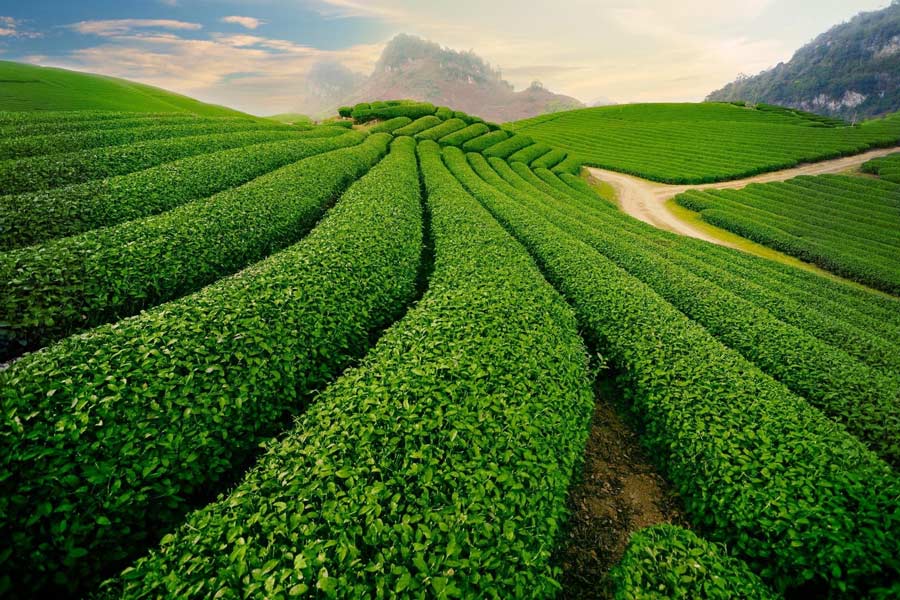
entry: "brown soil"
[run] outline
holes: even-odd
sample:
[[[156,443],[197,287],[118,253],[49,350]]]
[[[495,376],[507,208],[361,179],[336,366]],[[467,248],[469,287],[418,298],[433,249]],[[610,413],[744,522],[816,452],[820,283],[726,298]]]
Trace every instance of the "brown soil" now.
[[[561,599],[611,598],[605,579],[609,570],[620,560],[632,533],[647,526],[663,522],[685,525],[678,498],[671,486],[657,473],[644,450],[639,446],[638,437],[616,413],[609,400],[612,392],[605,386],[598,384],[596,406],[585,454],[583,477],[570,491],[569,502],[570,519],[568,533],[558,554],[558,561],[563,570]]]

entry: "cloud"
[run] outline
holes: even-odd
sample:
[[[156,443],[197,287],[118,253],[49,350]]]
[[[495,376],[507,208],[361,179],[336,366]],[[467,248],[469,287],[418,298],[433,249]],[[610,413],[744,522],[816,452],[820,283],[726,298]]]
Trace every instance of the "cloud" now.
[[[26,29],[22,29],[23,21],[7,16],[0,16],[0,38],[20,38],[33,39],[43,37],[40,32],[31,31]]]
[[[33,61],[45,65],[98,73],[134,80],[193,96],[201,100],[229,106],[258,114],[271,114],[296,110],[298,99],[304,94],[305,76],[314,64],[322,60],[334,60],[358,72],[371,72],[384,44],[362,44],[339,50],[327,51],[289,41],[248,34],[228,35],[214,32],[209,39],[190,39],[169,31],[133,31],[108,37],[99,45],[75,50],[63,56],[49,57],[43,56]]]
[[[203,29],[201,24],[168,19],[114,19],[112,20],[96,20],[82,21],[68,25],[68,28],[82,34],[105,37],[120,36],[137,29],[195,30]]]
[[[265,21],[252,17],[244,16],[227,16],[220,19],[224,23],[236,24],[252,30],[256,30],[261,25],[265,23]]]

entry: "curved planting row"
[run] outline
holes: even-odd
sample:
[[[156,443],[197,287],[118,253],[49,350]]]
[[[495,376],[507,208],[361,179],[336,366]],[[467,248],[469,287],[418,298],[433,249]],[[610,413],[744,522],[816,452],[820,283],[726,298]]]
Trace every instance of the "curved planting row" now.
[[[640,236],[642,241],[653,245],[660,256],[767,310],[781,320],[804,330],[871,366],[881,369],[887,374],[900,372],[900,304],[893,302],[892,312],[882,312],[875,302],[885,298],[868,293],[862,296],[839,293],[857,289],[820,277],[803,278],[798,271],[793,279],[782,280],[766,270],[771,261],[650,227],[639,221],[625,217],[612,205],[599,199],[581,179],[568,175],[562,176],[570,185],[548,172],[538,169],[534,172],[521,164],[504,165],[492,160],[498,173],[513,186],[525,185],[505,173],[510,169],[529,185],[522,190],[529,193],[542,192],[591,213],[600,212],[616,215],[615,225]]]
[[[26,246],[99,228],[166,211],[179,205],[241,184],[285,165],[316,154],[359,143],[363,138],[362,134],[342,132],[340,136],[294,139],[246,145],[232,149],[211,152],[165,163],[159,166],[123,175],[45,191],[0,197],[0,248],[7,249]]]
[[[182,137],[152,141],[45,156],[38,156],[0,162],[0,193],[7,195],[41,191],[103,178],[125,174],[182,158],[231,148],[272,141],[294,139],[303,134],[285,130],[253,131]]]
[[[633,535],[620,562],[609,574],[616,600],[667,600],[676,598],[714,600],[773,600],[777,598],[744,563],[728,556],[725,549],[701,539],[690,531],[666,523],[641,530]]]
[[[900,153],[896,153],[869,161],[862,166],[863,172],[879,175],[882,179],[900,184]]]
[[[120,318],[195,290],[297,241],[311,228],[342,190],[366,171],[385,153],[391,137],[385,134],[375,134],[359,145],[315,156],[268,173],[244,185],[178,207],[164,213],[32,247],[0,253],[0,312],[4,326],[0,331],[0,356],[7,357],[41,346],[80,330]]]
[[[483,152],[484,155],[490,157],[507,158],[516,152],[534,144],[534,140],[528,136],[516,134],[504,141],[492,146]]]
[[[268,121],[261,121],[227,117],[199,117],[186,122],[179,122],[169,125],[151,125],[144,127],[76,132],[51,135],[24,137],[0,140],[0,159],[8,159],[76,151],[99,147],[121,145],[150,140],[193,135],[269,129],[288,129],[284,124]]]
[[[542,214],[573,236],[585,242],[651,288],[683,313],[780,382],[844,425],[893,466],[900,466],[900,412],[896,408],[900,392],[900,380],[866,365],[799,328],[784,323],[765,310],[670,260],[654,248],[649,248],[647,238],[652,232],[632,233],[620,224],[631,219],[625,215],[612,211],[590,214],[546,194],[523,192],[500,177],[481,155],[470,154],[469,159],[476,172],[497,190]],[[497,169],[505,168],[515,182],[516,176],[503,161],[492,161]]]
[[[552,597],[558,589],[549,557],[563,518],[570,475],[583,450],[593,402],[585,353],[571,310],[543,278],[528,255],[445,170],[436,143],[423,142],[420,151],[435,244],[435,268],[423,300],[385,334],[360,367],[349,371],[324,392],[284,440],[270,445],[268,453],[230,495],[196,513],[155,552],[126,571],[109,588],[110,596],[283,597]]]
[[[7,552],[0,554],[0,579],[7,588],[2,593],[23,597],[88,589],[121,560],[132,557],[180,521],[187,510],[208,500],[252,458],[259,443],[283,428],[286,416],[299,414],[311,395],[368,348],[370,335],[397,317],[414,295],[422,245],[423,224],[414,143],[397,139],[389,156],[355,184],[315,230],[304,241],[198,293],[27,356],[0,373],[2,462],[0,466],[0,525]]]
[[[197,118],[197,115],[190,113],[139,113],[124,111],[82,110],[62,110],[58,111],[0,111],[0,126],[8,126],[38,123],[64,123],[86,121],[102,121],[134,118],[137,115],[162,115],[169,116],[181,114],[188,118]]]
[[[442,122],[438,125],[414,135],[416,139],[421,141],[426,140],[436,141],[454,132],[462,129],[466,127],[466,123],[460,119],[452,118]]]
[[[93,130],[127,128],[145,125],[187,123],[197,119],[197,116],[189,113],[138,113],[125,115],[121,118],[109,119],[62,120],[38,121],[24,121],[13,124],[0,124],[0,137],[5,139],[19,137],[38,135],[48,135]]]
[[[853,597],[888,586],[900,576],[900,514],[895,510],[900,484],[892,470],[839,425],[835,424],[681,313],[652,290],[586,244],[565,233],[536,212],[515,202],[486,183],[469,166],[461,151],[446,148],[445,158],[454,174],[533,252],[550,278],[574,306],[582,328],[612,365],[635,415],[645,426],[643,439],[681,495],[688,515],[713,540],[725,543],[778,591]]]
[[[508,157],[509,162],[519,162],[530,165],[534,161],[540,158],[546,154],[552,151],[551,147],[542,143],[536,143],[519,150]]]
[[[784,184],[763,184],[740,190],[720,191],[716,193],[690,191],[678,196],[677,201],[680,205],[700,213],[704,220],[745,237],[815,264],[836,273],[894,294],[900,294],[900,269],[897,259],[900,254],[900,236],[896,227],[900,210],[900,186],[884,190],[884,182],[862,180],[851,185],[869,185],[863,200],[857,201],[857,190],[846,191],[838,186],[815,189],[815,181],[788,182]],[[827,178],[827,182],[835,183],[835,178]]]
[[[485,150],[496,144],[501,142],[509,138],[510,134],[503,130],[496,130],[480,135],[461,144],[457,143],[448,145],[460,146],[467,151],[473,151],[480,152]]]
[[[394,134],[400,136],[413,136],[441,124],[442,122],[437,116],[429,115],[414,120],[409,124],[393,131]]]
[[[403,117],[398,117],[381,122],[373,126],[369,131],[371,133],[378,133],[382,132],[387,133],[392,133],[397,130],[408,125],[412,122],[412,119],[408,117],[402,116]]]
[[[488,126],[483,123],[474,123],[464,128],[449,134],[438,140],[441,145],[459,146],[464,144],[471,140],[487,134],[490,130]]]

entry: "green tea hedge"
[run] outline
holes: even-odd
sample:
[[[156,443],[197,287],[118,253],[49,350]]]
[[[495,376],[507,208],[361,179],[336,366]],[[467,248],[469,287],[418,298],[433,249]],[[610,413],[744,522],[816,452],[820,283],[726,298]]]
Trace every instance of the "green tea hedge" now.
[[[558,590],[550,554],[565,517],[567,490],[573,468],[581,458],[593,405],[585,351],[569,307],[543,279],[527,253],[457,183],[442,164],[436,143],[422,142],[420,152],[434,239],[435,265],[425,296],[402,320],[389,329],[359,368],[352,369],[326,390],[283,440],[270,444],[267,455],[229,495],[195,513],[153,553],[130,568],[107,587],[111,597],[304,597],[497,598],[552,597]]]
[[[226,117],[198,117],[189,121],[166,125],[155,125],[118,129],[74,132],[40,136],[31,136],[0,140],[0,159],[13,159],[46,154],[54,154],[84,150],[98,147],[128,144],[157,139],[249,130],[278,129],[288,129],[285,125],[275,122]]]
[[[173,138],[45,156],[38,156],[0,162],[0,190],[6,195],[40,191],[83,182],[126,174],[183,158],[226,149],[267,142],[305,137],[306,133],[289,130],[264,130]]]
[[[429,115],[415,119],[409,124],[394,131],[394,135],[405,136],[413,136],[421,132],[441,124],[441,120],[437,117],[433,115]]]
[[[441,123],[431,128],[414,135],[417,140],[427,140],[436,141],[441,138],[466,127],[466,123],[459,119],[453,118]]]
[[[697,528],[713,541],[725,543],[776,591],[854,597],[884,589],[900,578],[900,513],[896,510],[900,484],[894,471],[847,432],[707,332],[643,284],[589,246],[554,226],[548,219],[499,192],[473,172],[461,151],[448,148],[444,153],[452,172],[530,249],[549,278],[575,308],[583,331],[615,370],[626,401],[645,429],[642,438],[680,494],[687,513]]]
[[[285,426],[287,416],[300,414],[313,394],[368,348],[372,334],[395,319],[414,296],[420,261],[423,227],[418,173],[412,140],[395,141],[390,155],[351,187],[315,230],[301,242],[240,273],[185,298],[67,340],[21,359],[0,374],[2,404],[0,472],[0,524],[6,552],[0,553],[0,593],[24,597],[69,595],[88,591],[121,560],[132,558],[178,524],[189,509],[201,506],[235,478],[256,454],[258,445]]]
[[[524,135],[516,134],[508,139],[492,146],[483,152],[485,156],[501,158],[507,158],[516,152],[530,146],[535,142],[529,137]]]
[[[777,598],[744,563],[728,556],[725,549],[700,538],[691,531],[667,524],[662,524],[643,529],[633,534],[620,563],[610,571],[609,577],[614,589],[614,600],[670,600],[674,599],[709,600],[773,600]]]
[[[171,161],[158,166],[116,177],[106,178],[50,190],[0,197],[0,250],[31,245],[166,211],[177,206],[239,185],[292,162],[320,153],[359,143],[364,138],[361,134],[341,132],[341,136],[289,138],[285,141],[252,144]]]
[[[481,152],[488,149],[488,148],[509,138],[509,134],[502,130],[498,130],[489,132],[469,140],[462,144],[462,148],[467,151]],[[447,144],[450,145],[459,145],[457,144]]]
[[[481,123],[476,123],[449,134],[438,140],[441,145],[461,146],[468,141],[483,135],[488,132],[487,126]]]
[[[167,212],[31,247],[0,253],[0,314],[6,326],[0,332],[0,356],[13,356],[84,329],[133,314],[160,303],[194,291],[297,241],[311,228],[345,187],[368,170],[385,153],[391,136],[376,133],[360,145],[315,156],[274,171],[241,186],[175,208]]]

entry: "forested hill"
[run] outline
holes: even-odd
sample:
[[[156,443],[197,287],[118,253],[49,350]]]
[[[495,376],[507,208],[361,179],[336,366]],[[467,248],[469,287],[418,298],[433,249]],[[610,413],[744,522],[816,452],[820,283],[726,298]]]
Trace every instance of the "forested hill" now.
[[[706,97],[710,101],[729,101],[742,100],[784,105],[852,120],[859,120],[900,110],[900,0],[894,0],[891,6],[879,11],[862,13],[847,23],[836,26],[796,52],[791,60],[753,77],[742,77]]]

